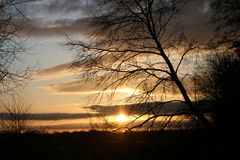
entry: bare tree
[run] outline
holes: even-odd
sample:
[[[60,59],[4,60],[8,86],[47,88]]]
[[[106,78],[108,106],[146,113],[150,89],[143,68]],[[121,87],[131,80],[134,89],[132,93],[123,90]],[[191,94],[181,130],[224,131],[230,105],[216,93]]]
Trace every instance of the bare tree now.
[[[221,47],[225,46],[228,49],[233,49],[237,51],[238,53],[240,50],[240,38],[239,40],[240,34],[240,30],[239,32],[240,24],[240,13],[239,15],[240,9],[240,1],[238,0],[213,0],[211,4],[211,8],[213,9],[213,15],[211,18],[211,23],[212,23],[216,24],[214,42],[213,40],[210,44],[214,47]]]
[[[8,92],[23,85],[30,72],[28,68],[22,69],[14,67],[16,64],[21,62],[21,56],[25,52],[25,48],[23,44],[23,40],[21,39],[21,35],[23,28],[27,21],[27,19],[24,15],[23,12],[25,8],[24,4],[28,1],[16,0],[1,0],[0,3],[0,94]]]
[[[29,130],[30,124],[31,124],[30,115],[30,109],[32,104],[30,102],[27,98],[23,97],[16,96],[12,96],[11,99],[7,100],[1,102],[2,113],[0,118],[1,120],[1,127],[2,131],[8,132],[21,133],[25,132],[25,131]]]
[[[139,102],[143,102],[152,101],[153,95],[165,90],[169,91],[170,86],[174,85],[183,97],[183,101],[179,101],[186,104],[189,109],[187,112],[179,111],[171,115],[177,115],[181,112],[189,114],[189,111],[193,117],[201,122],[204,127],[208,128],[211,126],[205,115],[195,108],[182,81],[186,75],[181,72],[181,65],[188,54],[197,47],[187,39],[178,20],[181,11],[188,2],[188,0],[118,0],[114,1],[110,0],[99,0],[98,3],[99,8],[93,23],[95,27],[95,31],[90,34],[87,42],[70,39],[66,45],[72,49],[77,50],[77,55],[73,64],[74,67],[79,67],[83,73],[80,77],[86,80],[93,78],[97,79],[100,86],[106,86],[103,90],[109,89],[114,90],[124,85],[134,87],[138,94],[134,94],[133,98]],[[162,115],[154,112],[154,108],[163,106],[157,105],[152,107],[147,111],[137,117],[137,119],[144,115],[151,115],[148,119],[138,126],[142,125],[150,121],[155,122],[156,118]]]

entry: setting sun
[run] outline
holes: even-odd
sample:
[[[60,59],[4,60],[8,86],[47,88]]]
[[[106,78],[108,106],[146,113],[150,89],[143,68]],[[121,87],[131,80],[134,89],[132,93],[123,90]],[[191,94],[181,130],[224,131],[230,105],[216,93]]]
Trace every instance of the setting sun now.
[[[122,123],[127,121],[128,119],[128,117],[124,114],[119,114],[118,116],[117,114],[116,121]]]

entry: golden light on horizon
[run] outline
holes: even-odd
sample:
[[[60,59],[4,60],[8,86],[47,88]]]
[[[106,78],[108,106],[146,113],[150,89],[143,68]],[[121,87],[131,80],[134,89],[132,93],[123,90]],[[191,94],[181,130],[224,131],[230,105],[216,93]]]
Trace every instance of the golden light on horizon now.
[[[122,114],[117,115],[115,120],[120,123],[123,123],[129,120],[129,119],[126,115],[122,113]]]

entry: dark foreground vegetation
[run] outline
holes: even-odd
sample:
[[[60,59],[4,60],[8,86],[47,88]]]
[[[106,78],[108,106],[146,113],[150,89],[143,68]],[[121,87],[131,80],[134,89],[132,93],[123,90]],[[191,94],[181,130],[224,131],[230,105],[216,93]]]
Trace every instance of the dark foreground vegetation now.
[[[234,141],[231,140],[231,136],[224,135],[217,132],[202,131],[175,131],[153,132],[134,132],[122,133],[100,132],[93,131],[87,132],[62,133],[48,134],[38,134],[34,133],[22,134],[0,134],[0,159],[5,160],[15,160],[40,159],[45,160],[47,159],[56,160],[92,159],[118,159],[116,160],[125,159],[163,159],[161,160],[170,159],[190,159],[194,160],[215,159],[232,159],[234,155],[233,147],[234,149]]]

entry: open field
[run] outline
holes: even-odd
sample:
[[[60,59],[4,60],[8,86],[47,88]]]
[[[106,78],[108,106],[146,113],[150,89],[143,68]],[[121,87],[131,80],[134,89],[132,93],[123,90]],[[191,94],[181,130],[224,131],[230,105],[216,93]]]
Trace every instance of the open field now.
[[[125,159],[171,159],[190,159],[194,160],[213,159],[229,159],[232,153],[225,149],[230,149],[231,146],[227,146],[224,141],[220,136],[216,136],[216,133],[204,131],[176,131],[154,132],[134,132],[122,133],[100,132],[92,131],[90,132],[61,133],[49,134],[23,134],[19,135],[13,134],[2,134],[0,137],[1,150],[0,148],[0,159],[5,160],[10,160],[19,159],[17,160],[38,159],[64,160],[85,159],[114,159],[118,160]]]

